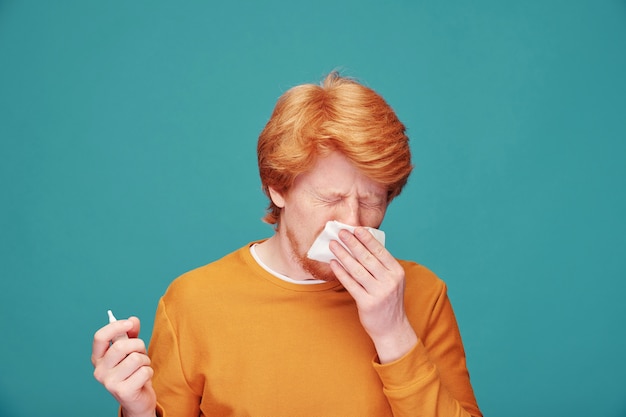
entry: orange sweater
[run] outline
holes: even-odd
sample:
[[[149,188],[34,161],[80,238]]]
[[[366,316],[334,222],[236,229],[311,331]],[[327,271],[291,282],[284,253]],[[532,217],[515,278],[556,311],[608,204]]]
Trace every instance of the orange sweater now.
[[[322,417],[481,416],[469,380],[462,343],[444,283],[424,267],[414,263],[400,261],[406,272],[406,307],[409,318],[420,339],[416,347],[404,357],[390,364],[378,365],[373,344],[360,324],[354,301],[338,282],[304,285],[288,283],[266,272],[253,258],[248,245],[215,262],[187,273],[175,280],[159,302],[149,352],[154,370],[153,385],[156,390],[159,410],[164,417],[191,416],[235,416],[288,417],[309,416]]]

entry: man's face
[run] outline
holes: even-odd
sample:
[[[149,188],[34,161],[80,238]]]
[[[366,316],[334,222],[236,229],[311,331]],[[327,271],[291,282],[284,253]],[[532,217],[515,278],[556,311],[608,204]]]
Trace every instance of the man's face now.
[[[323,229],[327,221],[334,220],[354,226],[379,227],[385,215],[387,204],[387,189],[365,176],[359,171],[340,152],[334,152],[327,156],[319,159],[311,171],[297,177],[292,187],[285,193],[279,193],[270,188],[272,199],[277,206],[282,208],[278,233],[282,239],[286,240],[291,262],[295,263],[318,279],[331,280],[336,279],[328,264],[308,259],[306,254],[316,237]]]

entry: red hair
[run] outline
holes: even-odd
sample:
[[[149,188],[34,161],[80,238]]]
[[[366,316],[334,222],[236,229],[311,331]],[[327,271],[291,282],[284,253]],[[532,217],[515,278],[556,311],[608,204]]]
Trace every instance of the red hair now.
[[[259,171],[264,192],[269,197],[269,186],[280,192],[287,192],[297,176],[311,169],[319,156],[324,156],[333,151],[339,151],[353,163],[364,175],[387,188],[388,203],[402,191],[412,170],[411,156],[405,127],[399,120],[393,110],[378,93],[352,79],[340,76],[337,72],[331,72],[320,85],[306,84],[293,87],[279,98],[270,119],[259,137],[257,149]],[[278,224],[281,209],[274,205],[271,200],[263,220],[270,224]]]

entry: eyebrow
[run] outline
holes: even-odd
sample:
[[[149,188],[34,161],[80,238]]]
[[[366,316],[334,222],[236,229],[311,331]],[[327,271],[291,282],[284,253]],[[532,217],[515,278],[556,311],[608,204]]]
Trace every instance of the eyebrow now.
[[[314,187],[310,190],[311,194],[320,198],[344,198],[347,194],[336,190],[328,189],[321,189]],[[384,203],[386,200],[387,194],[383,192],[379,193],[375,192],[365,192],[365,193],[357,195],[358,201],[370,201],[376,203]]]

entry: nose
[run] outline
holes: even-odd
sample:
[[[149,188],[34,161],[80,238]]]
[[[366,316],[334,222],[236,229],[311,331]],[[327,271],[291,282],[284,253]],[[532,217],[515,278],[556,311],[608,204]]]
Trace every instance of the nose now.
[[[345,198],[338,211],[336,218],[339,222],[347,224],[351,226],[361,226],[361,208],[359,203],[357,199],[353,198]]]

